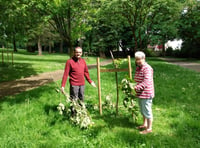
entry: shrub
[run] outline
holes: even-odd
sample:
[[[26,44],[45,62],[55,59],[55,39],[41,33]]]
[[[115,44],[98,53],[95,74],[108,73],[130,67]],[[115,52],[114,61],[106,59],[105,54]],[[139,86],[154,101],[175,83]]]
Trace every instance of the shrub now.
[[[173,48],[172,47],[168,47],[166,50],[166,56],[173,56]]]

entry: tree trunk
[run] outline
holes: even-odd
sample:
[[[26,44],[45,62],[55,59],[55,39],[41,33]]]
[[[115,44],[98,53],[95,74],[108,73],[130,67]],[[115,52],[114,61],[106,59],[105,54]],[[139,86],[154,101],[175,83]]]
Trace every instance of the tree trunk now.
[[[70,48],[69,52],[70,51],[69,55],[71,56],[69,57],[72,57],[74,52],[73,47],[71,42],[71,38],[69,41],[69,50]]]
[[[163,39],[162,44],[162,54],[165,58],[165,41]]]
[[[63,53],[63,39],[61,39],[60,44],[60,53]]]
[[[17,52],[16,42],[15,35],[13,35],[13,46],[14,52]]]
[[[50,43],[49,44],[49,53],[52,53],[52,47]]]
[[[138,48],[137,41],[137,39],[135,35],[134,36],[134,44],[135,42],[134,52],[136,52]]]
[[[134,52],[136,52],[138,47],[136,34],[135,33],[135,29],[132,29],[133,36],[135,45],[134,50]]]
[[[42,55],[42,49],[40,35],[38,38],[38,55]]]
[[[69,3],[68,8],[69,6],[67,15],[68,20],[67,18],[68,22],[68,29],[69,43],[69,50],[70,48],[69,52],[71,52],[69,54],[71,58],[73,55],[73,48],[72,44],[71,31],[71,9],[70,5],[71,6]],[[68,1],[71,3],[71,0]]]
[[[139,48],[142,52],[142,41],[141,32],[141,28],[139,31]]]

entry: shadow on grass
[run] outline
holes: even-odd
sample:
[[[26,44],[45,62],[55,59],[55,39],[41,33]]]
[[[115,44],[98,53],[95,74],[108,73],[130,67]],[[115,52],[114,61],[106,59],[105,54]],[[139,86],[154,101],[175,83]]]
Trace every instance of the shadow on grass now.
[[[44,106],[44,110],[47,116],[48,116],[48,120],[47,121],[49,125],[49,126],[53,126],[57,124],[56,123],[68,121],[66,120],[69,120],[67,116],[65,115],[67,114],[60,115],[57,109],[57,105],[53,105],[45,104]]]
[[[66,59],[62,60],[64,59],[58,59],[60,58],[56,59],[47,59],[49,58],[46,59],[42,58],[44,59],[40,58],[36,59],[38,58],[35,58],[31,59],[32,61],[37,62],[42,62],[43,64],[43,62],[47,63],[51,62],[56,63],[61,63],[65,64],[65,63],[69,58],[70,57],[66,57]],[[25,61],[30,61],[30,59],[31,58],[24,58],[24,56],[22,60]],[[21,60],[17,60],[15,61],[19,61]]]
[[[28,76],[37,74],[37,72],[33,69],[31,64],[27,64],[26,62],[26,64],[15,63],[13,66],[10,62],[9,64],[5,63],[6,64],[0,64],[0,69],[1,77],[0,82],[4,82],[18,79],[23,78]]]
[[[15,95],[26,91],[32,89],[36,88],[47,83],[49,83],[53,81],[53,79],[51,78],[46,78],[48,79],[31,80],[21,80],[6,82],[1,83],[0,85],[1,87],[0,86],[1,95],[0,93],[0,98],[4,96],[13,95]]]
[[[1,98],[0,101],[1,102],[7,102],[11,105],[13,105],[23,103],[27,100],[25,99],[29,99],[30,101],[34,100],[33,101],[40,99],[43,94],[43,93],[52,94],[52,89],[53,91],[56,87],[52,85],[45,85],[38,88],[35,88],[35,89],[24,92],[21,93],[13,96],[6,96]],[[12,91],[11,89],[10,91]]]
[[[105,114],[101,116],[100,115],[96,115],[96,116],[92,118],[99,120],[97,119],[102,119],[105,123],[106,121],[106,123],[109,128],[120,127],[131,128],[135,128],[139,125],[136,123],[134,123],[130,121],[129,117],[128,117],[124,115],[118,115],[116,116],[115,114],[111,114],[107,113],[109,114]]]

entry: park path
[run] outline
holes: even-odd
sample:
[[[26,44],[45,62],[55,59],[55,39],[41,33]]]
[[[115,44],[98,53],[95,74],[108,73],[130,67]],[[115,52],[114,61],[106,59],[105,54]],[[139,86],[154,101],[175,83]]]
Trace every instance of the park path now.
[[[7,82],[4,82],[0,83],[0,98],[5,96],[19,94],[19,93],[33,89],[48,83],[62,79],[62,78],[64,71],[65,70],[58,70],[56,71],[43,73],[36,75],[21,79]],[[112,63],[112,59],[109,59],[102,62],[101,61],[101,66],[105,66],[106,65]],[[96,64],[90,64],[92,65],[88,65],[88,69],[92,69],[96,68]]]
[[[178,60],[175,58],[159,58],[161,59],[168,62],[179,66],[193,70],[197,72],[200,72],[200,63],[191,62],[182,60]]]

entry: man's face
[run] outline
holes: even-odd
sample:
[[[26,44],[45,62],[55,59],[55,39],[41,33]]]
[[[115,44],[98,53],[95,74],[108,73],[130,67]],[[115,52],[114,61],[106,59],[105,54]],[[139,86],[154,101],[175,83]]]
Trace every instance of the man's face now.
[[[144,64],[145,60],[145,58],[136,58],[135,61],[136,65],[141,66]]]
[[[74,56],[79,59],[82,55],[82,49],[80,48],[76,48],[74,52]]]

